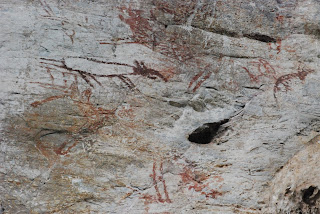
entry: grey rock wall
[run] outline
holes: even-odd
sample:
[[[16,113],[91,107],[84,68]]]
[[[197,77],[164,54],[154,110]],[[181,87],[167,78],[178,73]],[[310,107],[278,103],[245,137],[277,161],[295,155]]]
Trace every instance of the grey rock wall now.
[[[319,51],[320,26],[319,19],[320,2],[316,0],[237,1],[203,0],[131,0],[1,0],[0,5],[0,164],[0,213],[148,213],[152,214],[191,213],[318,213],[320,205],[318,162],[320,116]]]

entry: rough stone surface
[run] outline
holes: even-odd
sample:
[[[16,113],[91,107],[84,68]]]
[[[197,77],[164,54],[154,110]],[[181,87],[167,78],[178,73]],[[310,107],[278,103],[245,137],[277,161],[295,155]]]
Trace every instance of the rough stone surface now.
[[[153,214],[186,213],[318,213],[320,209],[320,174],[318,161],[320,157],[320,93],[319,74],[320,4],[319,0],[198,0],[0,0],[0,213],[148,213]],[[198,135],[206,124],[219,124],[206,130],[211,143],[195,143],[188,140],[190,134],[196,131]]]

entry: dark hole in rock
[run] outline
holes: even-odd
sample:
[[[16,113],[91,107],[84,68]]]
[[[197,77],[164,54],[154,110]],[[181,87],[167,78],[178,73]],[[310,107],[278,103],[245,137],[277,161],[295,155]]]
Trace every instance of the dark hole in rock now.
[[[229,121],[230,120],[226,119],[221,121],[213,123],[208,123],[204,124],[191,133],[188,138],[189,141],[194,143],[201,144],[209,144],[213,139],[221,130],[221,126]]]
[[[274,38],[270,37],[266,35],[258,34],[245,34],[244,37],[245,37],[256,40],[263,42],[269,43],[278,41]]]
[[[302,190],[302,199],[304,203],[311,205],[315,205],[315,204],[317,200],[320,196],[320,192],[318,188],[313,186],[311,186],[307,189]]]

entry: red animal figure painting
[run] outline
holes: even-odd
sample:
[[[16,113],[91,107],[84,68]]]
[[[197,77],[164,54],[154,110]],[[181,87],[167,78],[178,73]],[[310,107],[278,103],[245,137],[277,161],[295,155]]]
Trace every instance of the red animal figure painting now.
[[[297,73],[294,73],[283,75],[278,78],[277,79],[274,85],[274,96],[276,96],[276,93],[281,90],[281,84],[283,87],[285,92],[291,90],[290,83],[293,79],[298,79],[302,81],[304,81],[308,74],[315,72],[314,70],[310,69],[304,69],[299,68]]]
[[[276,93],[280,91],[283,86],[285,92],[287,92],[291,90],[290,83],[293,79],[298,79],[302,81],[304,81],[307,76],[311,73],[315,72],[313,69],[301,68],[301,64],[299,67],[297,73],[292,73],[279,76],[279,74],[271,64],[267,61],[263,59],[259,59],[258,61],[254,61],[249,63],[256,66],[256,71],[258,71],[258,74],[255,74],[250,70],[246,67],[242,67],[247,73],[249,76],[252,82],[256,82],[256,83],[260,82],[262,78],[266,78],[274,82],[273,91],[274,96],[276,99]]]
[[[102,86],[101,81],[100,83],[99,78],[117,78],[122,82],[130,89],[134,89],[136,86],[128,76],[139,76],[154,80],[156,79],[160,79],[166,82],[168,81],[168,77],[163,73],[168,73],[167,71],[161,72],[151,68],[148,68],[144,62],[139,62],[134,59],[134,65],[130,65],[125,63],[111,62],[107,62],[99,60],[92,58],[83,58],[96,63],[113,65],[126,67],[131,68],[133,72],[129,73],[117,74],[97,74],[79,69],[75,69],[67,65],[64,59],[61,60],[47,59],[42,58],[43,62],[40,63],[45,64],[48,69],[57,68],[63,69],[71,74],[76,74],[80,76],[88,85],[94,88],[94,82],[100,86]]]

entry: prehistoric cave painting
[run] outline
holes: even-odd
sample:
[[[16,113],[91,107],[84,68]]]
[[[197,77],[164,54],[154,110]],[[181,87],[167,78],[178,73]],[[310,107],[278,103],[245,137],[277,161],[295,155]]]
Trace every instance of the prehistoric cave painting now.
[[[214,70],[213,68],[212,70],[213,65],[207,64],[203,62],[197,62],[197,66],[195,67],[199,68],[200,71],[193,77],[189,83],[188,88],[189,89],[193,91],[191,92],[196,92],[198,88],[200,88],[203,83],[208,79],[209,79],[213,72],[214,73],[218,73],[223,62],[223,57],[221,54],[220,56],[217,63],[218,63]],[[204,68],[203,66],[204,64]]]
[[[76,32],[74,29],[67,29],[66,24],[71,24],[71,23],[68,19],[64,17],[58,16],[56,14],[52,9],[50,5],[44,0],[39,0],[40,3],[42,7],[46,14],[41,16],[42,18],[51,20],[61,22],[62,28],[63,33],[70,38],[70,40],[74,45],[74,39]],[[80,24],[76,24],[74,25],[81,26],[81,24]]]
[[[120,14],[119,17],[122,21],[129,25],[133,35],[132,37],[135,42],[136,43],[145,45],[150,48],[150,45],[154,44],[156,41],[154,36],[152,32],[153,32],[152,25],[148,19],[144,18],[142,14],[145,12],[142,10],[132,9],[130,5],[130,7],[128,7],[123,6],[119,8],[122,13],[126,13],[128,16],[128,18],[125,18],[124,15]]]
[[[272,42],[268,43],[270,51],[271,50],[276,50],[278,55],[281,51],[281,48],[282,40],[278,39],[275,43],[270,43]]]
[[[140,198],[144,200],[145,208],[146,213],[148,213],[150,208],[149,209],[149,204],[158,203],[172,203],[172,201],[169,197],[169,192],[168,194],[166,182],[164,178],[163,167],[163,161],[159,161],[161,162],[157,168],[158,163],[154,160],[153,164],[152,173],[150,176],[152,178],[153,184],[156,194],[154,195],[147,194],[143,194]]]
[[[200,71],[200,72],[193,77],[188,86],[188,89],[192,89],[192,92],[195,92],[207,79],[211,76],[212,72],[206,72],[203,70]],[[192,85],[193,86],[195,87],[192,88]],[[197,81],[199,82],[196,82]]]
[[[253,61],[249,62],[249,66],[255,67],[252,70],[258,71],[258,74],[255,74],[250,71],[247,67],[243,67],[244,70],[246,71],[250,78],[252,82],[257,82],[261,81],[261,78],[266,77],[264,78],[272,79],[276,80],[277,73],[273,66],[266,60],[262,59],[257,60],[259,61]]]
[[[209,187],[210,183],[213,183],[215,185],[219,185],[218,189],[219,188],[222,188],[222,183],[224,179],[220,176],[215,176],[211,177],[213,180],[212,182],[207,181],[210,177],[205,175],[198,172],[194,172],[194,171],[191,167],[186,166],[183,171],[180,175],[184,186],[187,186],[189,191],[194,190],[195,192],[199,192],[202,195],[206,195],[204,196],[208,199],[210,198],[214,199],[218,197],[218,196],[222,196],[222,193],[215,189],[210,189]]]
[[[259,59],[258,61],[253,61],[248,63],[256,68],[254,69],[250,69],[246,67],[241,67],[245,70],[249,76],[252,82],[258,83],[261,82],[262,78],[266,78],[273,81],[274,85],[273,90],[274,96],[276,99],[276,93],[280,91],[283,87],[286,93],[287,92],[291,89],[289,83],[294,79],[298,79],[302,81],[304,81],[307,75],[311,73],[315,72],[315,70],[306,68],[299,66],[298,68],[298,72],[279,76],[279,74],[275,69],[268,61],[263,59]],[[252,70],[257,71],[259,72],[257,74],[252,72]]]
[[[297,51],[292,46],[288,45],[283,45],[283,42],[282,41],[287,39],[290,37],[288,36],[284,37],[280,39],[277,39],[276,42],[272,43],[268,43],[269,50],[273,50],[277,51],[277,55],[278,54],[282,51],[284,51],[288,53],[293,53]],[[269,55],[270,58],[274,57],[272,56],[274,55]]]
[[[55,15],[54,14],[54,13],[50,6],[49,6],[45,0],[39,0],[39,1],[42,6],[44,10],[48,15],[49,16]]]
[[[184,39],[182,39],[177,32],[166,32],[166,25],[157,21],[154,15],[154,10],[150,10],[150,17],[144,18],[147,13],[141,10],[132,9],[132,7],[124,7],[120,7],[120,13],[119,18],[124,22],[129,25],[132,33],[132,40],[135,42],[126,42],[129,43],[134,43],[141,44],[147,47],[168,57],[169,62],[171,59],[183,62],[194,57],[195,54],[193,50]],[[109,43],[103,43],[106,44],[111,44]]]
[[[224,194],[221,190],[224,180],[221,176],[217,175],[209,175],[200,171],[195,170],[195,166],[187,160],[183,159],[179,156],[175,156],[170,162],[180,169],[179,175],[181,179],[177,185],[171,186],[170,189],[178,187],[175,191],[187,191],[191,193],[194,192],[193,196],[197,197],[201,195],[205,196],[205,200],[214,199]],[[138,190],[141,199],[143,200],[145,207],[145,213],[149,213],[151,204],[167,204],[174,203],[174,201],[170,199],[170,195],[168,190],[168,186],[164,177],[165,172],[164,169],[164,160],[158,161],[154,159],[152,167],[152,173],[149,175],[152,179],[152,188],[154,191],[153,195],[149,193],[144,193]],[[138,191],[134,189],[133,189],[133,191]]]
[[[306,69],[299,67],[298,72],[296,73],[294,73],[283,75],[278,78],[277,79],[274,86],[274,95],[283,88],[284,88],[285,92],[291,90],[290,83],[293,79],[298,79],[302,81],[304,81],[308,74],[315,72],[314,70],[310,69]]]
[[[170,77],[171,73],[170,69],[161,72],[148,67],[145,63],[134,60],[134,65],[124,64],[126,63],[111,62],[107,62],[99,60],[92,58],[82,58],[96,63],[128,67],[132,69],[132,73],[114,74],[97,74],[82,70],[69,67],[64,59],[60,60],[49,59],[41,58],[43,61],[39,63],[44,64],[49,73],[53,69],[57,70],[57,68],[62,69],[71,74],[76,74],[80,76],[88,85],[94,88],[94,83],[99,84],[97,85],[102,86],[102,84],[99,80],[99,78],[108,78],[112,79],[117,78],[123,83],[130,89],[132,90],[136,88],[136,86],[128,76],[139,76],[154,80],[156,79],[160,79],[167,82]]]
[[[177,71],[182,63],[190,68],[194,67],[194,70],[198,70],[198,72],[190,81],[188,85],[188,89],[195,93],[207,79],[209,79],[213,72],[218,72],[220,68],[214,67],[208,62],[203,62],[199,63],[197,58],[199,54],[196,48],[192,46],[191,38],[185,36],[181,36],[181,31],[186,29],[173,29],[167,30],[168,25],[158,20],[155,14],[162,13],[167,13],[173,16],[173,20],[175,24],[185,24],[187,21],[185,14],[196,15],[196,10],[205,10],[206,4],[196,5],[198,4],[192,1],[188,4],[182,1],[170,1],[166,2],[162,1],[153,1],[154,7],[149,11],[136,10],[131,7],[120,7],[120,13],[119,18],[130,27],[132,34],[131,40],[132,38],[133,42],[126,42],[128,43],[135,43],[143,45],[165,56],[167,61],[173,64],[177,64]],[[112,44],[107,41],[102,44]],[[219,59],[219,64],[221,63],[222,55]],[[177,10],[177,5],[179,9]]]
[[[118,112],[118,107],[108,110],[98,106],[91,101],[92,89],[98,86],[104,87],[101,81],[101,78],[117,79],[131,90],[138,90],[133,82],[129,77],[136,76],[153,80],[158,79],[167,82],[172,75],[172,71],[168,70],[163,71],[159,71],[148,67],[144,62],[134,61],[134,65],[115,62],[107,62],[92,58],[85,58],[77,57],[95,63],[127,67],[133,72],[115,74],[97,74],[72,67],[67,64],[65,59],[58,60],[52,59],[40,58],[40,68],[44,70],[48,75],[50,80],[49,82],[30,82],[44,88],[53,90],[55,94],[44,99],[32,102],[31,105],[36,111],[42,106],[49,105],[55,101],[71,102],[71,108],[76,110],[77,114],[83,119],[79,120],[70,120],[71,125],[60,127],[51,127],[48,124],[60,124],[60,121],[56,121],[55,117],[43,115],[45,113],[30,113],[28,117],[32,121],[39,121],[38,125],[33,125],[33,129],[40,129],[40,131],[35,137],[36,147],[48,160],[51,166],[57,160],[59,155],[67,155],[80,141],[81,137],[91,133],[96,133],[102,127],[116,118],[121,119],[121,117],[130,117],[131,119],[127,121],[122,118],[125,122],[119,124],[124,126],[133,128],[136,126],[132,120],[134,116],[132,111],[123,111],[126,109],[120,109]],[[48,147],[44,139],[47,135],[61,134],[66,136],[69,140],[62,143],[57,141],[55,146]],[[83,87],[83,84],[80,84],[79,80],[83,80],[87,87],[80,90],[79,86]],[[43,118],[52,118],[53,122],[49,120],[47,124],[42,122]],[[57,75],[60,78],[56,79]]]
[[[165,13],[173,15],[172,21],[173,19],[174,24],[184,24],[186,23],[188,18],[196,11],[198,2],[197,1],[189,0],[185,1],[177,0],[166,1],[156,0],[152,3],[154,4],[156,9],[154,10],[160,11],[163,13]]]
[[[78,85],[77,76],[74,76],[75,78],[74,82],[68,86],[60,85],[40,83],[40,86],[47,88],[50,87],[61,92],[61,95],[51,96],[42,100],[31,103],[31,106],[36,109],[48,103],[58,100],[70,100],[72,108],[76,109],[79,119],[75,119],[71,121],[66,125],[61,125],[60,117],[56,119],[54,115],[39,115],[39,113],[32,113],[28,115],[29,121],[34,121],[32,127],[41,130],[35,135],[36,147],[47,159],[51,167],[59,158],[58,155],[66,155],[80,142],[81,138],[89,133],[95,133],[102,127],[115,118],[115,109],[108,110],[97,106],[91,102],[92,90],[88,88],[82,91],[79,90]],[[67,140],[59,145],[55,142],[57,145],[52,148],[47,146],[48,140],[43,140],[46,136],[54,134],[62,134],[66,136]],[[49,118],[52,117],[50,121],[43,122],[40,120]],[[58,123],[58,125],[50,125],[53,124]]]

